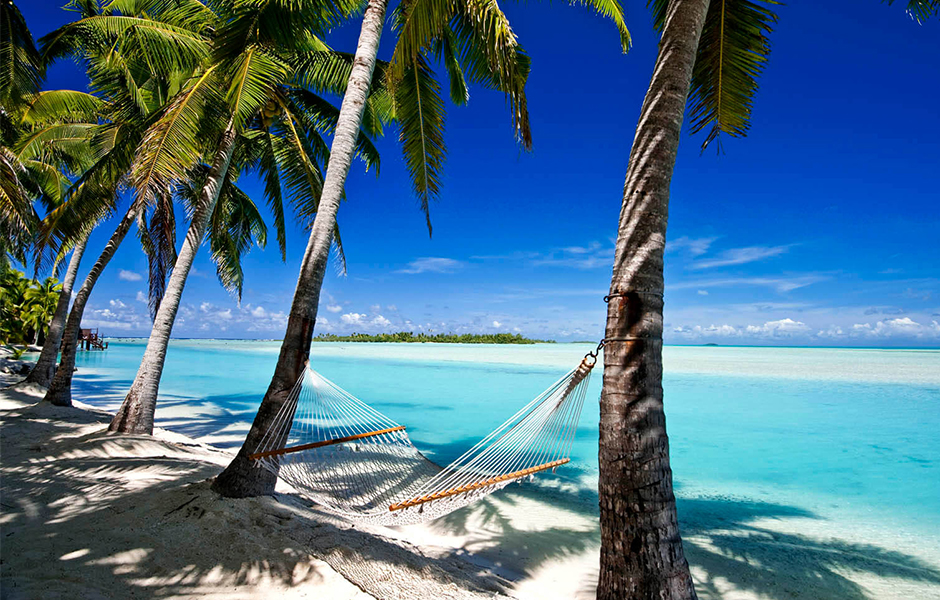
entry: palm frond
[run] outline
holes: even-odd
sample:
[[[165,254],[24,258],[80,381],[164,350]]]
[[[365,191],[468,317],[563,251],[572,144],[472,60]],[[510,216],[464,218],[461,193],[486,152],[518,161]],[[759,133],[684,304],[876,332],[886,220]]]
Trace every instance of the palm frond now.
[[[747,135],[754,98],[758,88],[757,80],[767,62],[770,51],[769,34],[778,17],[770,8],[778,3],[772,0],[716,0],[710,4],[700,42],[693,72],[690,94],[690,129],[693,134],[709,129],[702,146],[703,150],[723,133],[736,137]]]
[[[221,284],[240,301],[244,279],[244,273],[241,266],[242,257],[255,245],[264,248],[267,240],[267,229],[258,209],[247,194],[237,187],[231,178],[227,178],[220,190],[219,198],[214,211],[210,219],[208,235],[212,260],[216,263],[217,276]]]
[[[424,57],[419,55],[396,87],[396,101],[400,127],[400,139],[406,164],[412,179],[413,189],[418,198],[420,206],[426,217],[429,235],[432,231],[430,216],[430,201],[440,193],[441,174],[446,153],[443,135],[444,131],[445,111],[438,84],[430,67]]]
[[[172,195],[168,191],[157,198],[151,213],[148,224],[145,211],[141,211],[138,218],[138,233],[142,247],[148,259],[149,285],[148,304],[151,320],[154,320],[165,293],[168,276],[176,261],[176,226]]]
[[[458,54],[467,81],[502,91],[509,102],[513,126],[524,149],[530,149],[532,144],[525,88],[530,69],[530,59],[518,42],[509,24],[508,18],[503,14],[495,0],[468,0],[462,4],[452,23],[454,35],[459,49]]]
[[[52,90],[41,92],[31,99],[29,106],[22,119],[25,124],[32,125],[46,125],[52,123],[78,122],[95,123],[100,115],[104,103],[93,94],[71,90]]]
[[[420,54],[431,48],[434,43],[442,37],[455,13],[455,2],[451,0],[403,0],[395,10],[392,16],[393,29],[397,31],[397,39],[388,70],[389,81],[394,86],[405,77],[405,73]]]
[[[277,86],[286,81],[290,73],[289,66],[273,54],[258,47],[251,47],[228,64],[225,73],[231,73],[231,82],[226,93],[226,101],[229,106],[237,128],[244,128],[252,117],[256,115],[269,100]]]
[[[126,56],[127,52],[132,52],[134,61],[149,68],[156,73],[169,73],[173,71],[192,71],[208,57],[210,49],[209,39],[205,35],[187,28],[143,16],[111,15],[100,14],[67,24],[40,39],[43,59],[47,62],[67,56],[86,57],[88,52],[97,52],[107,56],[122,52]]]
[[[0,5],[0,103],[10,110],[40,89],[45,73],[44,64],[34,42],[23,15],[11,0],[4,0]]]
[[[469,100],[469,92],[463,71],[457,56],[457,43],[455,35],[451,29],[447,29],[442,37],[435,44],[435,54],[443,56],[443,63],[448,74],[450,85],[450,99],[458,106],[466,104]]]
[[[18,158],[5,147],[0,146],[0,225],[1,233],[16,241],[17,245],[25,241],[33,232],[37,223],[37,218],[31,202],[31,192],[24,187],[23,177],[26,173],[26,169]]]
[[[905,12],[914,20],[921,25],[934,17],[940,15],[940,0],[908,0]],[[889,4],[893,4],[895,0],[883,0]]]
[[[339,116],[339,109],[321,97],[307,90],[301,88],[288,91],[283,101],[287,103],[284,107],[290,110],[292,118],[296,119],[303,129],[312,133],[307,136],[314,151],[313,157],[320,164],[327,164],[329,157],[329,150],[321,138],[312,132],[329,135],[333,135]],[[380,157],[377,149],[369,138],[370,135],[381,135],[386,115],[378,108],[368,109],[372,102],[367,100],[367,114],[371,112],[369,120],[363,119],[356,143],[356,156],[365,162],[367,171],[374,167],[378,175],[380,165]]]
[[[331,246],[331,251],[335,258],[335,263],[338,274],[345,277],[347,274],[347,264],[343,245],[338,224],[335,220],[334,222]]]
[[[625,21],[622,7],[617,0],[571,0],[572,5],[582,5],[586,7],[594,9],[598,14],[614,22],[619,34],[622,51],[625,53],[630,49],[632,43],[631,36]]]
[[[275,155],[280,170],[282,183],[286,190],[297,219],[307,228],[311,226],[318,208],[323,182],[322,172],[316,160],[311,140],[322,141],[317,134],[307,136],[299,118],[286,103],[282,108],[282,116],[275,131],[278,135],[272,139]]]
[[[199,144],[202,121],[218,102],[217,89],[218,83],[213,74],[214,66],[192,82],[189,87],[177,96],[144,135],[131,169],[131,183],[137,192],[138,202],[148,204],[176,182],[186,178],[190,169],[199,162],[203,151]]]
[[[278,170],[278,162],[275,150],[275,142],[270,129],[262,133],[261,142],[262,147],[259,159],[259,170],[265,184],[265,198],[268,206],[271,210],[274,218],[275,230],[282,261],[286,261],[286,229],[283,197],[281,191],[281,182]]]
[[[92,136],[98,126],[94,124],[84,123],[52,123],[29,132],[17,144],[15,148],[17,156],[23,161],[41,156],[51,148],[63,148],[80,144],[90,145]]]

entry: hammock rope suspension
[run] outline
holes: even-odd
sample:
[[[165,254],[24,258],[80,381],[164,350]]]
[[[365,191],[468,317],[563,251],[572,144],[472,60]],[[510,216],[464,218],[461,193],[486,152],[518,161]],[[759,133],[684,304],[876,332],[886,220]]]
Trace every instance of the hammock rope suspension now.
[[[324,510],[354,521],[389,525],[406,524],[436,519],[521,479],[567,463],[597,353],[604,346],[602,341],[582,362],[450,464],[443,468],[430,461],[412,444],[404,427],[340,388],[307,365],[254,454],[249,456],[257,466],[270,470]]]

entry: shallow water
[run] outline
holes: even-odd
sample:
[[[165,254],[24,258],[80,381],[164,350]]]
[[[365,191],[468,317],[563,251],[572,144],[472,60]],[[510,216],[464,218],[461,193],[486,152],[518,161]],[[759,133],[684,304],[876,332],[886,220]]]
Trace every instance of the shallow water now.
[[[851,523],[859,540],[897,538],[907,547],[940,547],[940,350],[667,347],[664,353],[666,410],[676,488],[680,499],[711,498],[770,503],[830,523]],[[563,344],[526,346],[333,344],[317,343],[312,350],[312,363],[319,372],[408,428],[415,445],[443,464],[460,454],[578,362],[591,345]],[[268,382],[280,345],[276,342],[180,341],[171,344],[162,385],[157,424],[223,446],[238,447]],[[114,410],[132,380],[145,346],[143,341],[118,341],[106,351],[79,354],[76,398]],[[596,369],[573,448],[571,465],[558,470],[556,482],[576,491],[575,495],[586,507],[596,507],[597,434],[600,369]]]

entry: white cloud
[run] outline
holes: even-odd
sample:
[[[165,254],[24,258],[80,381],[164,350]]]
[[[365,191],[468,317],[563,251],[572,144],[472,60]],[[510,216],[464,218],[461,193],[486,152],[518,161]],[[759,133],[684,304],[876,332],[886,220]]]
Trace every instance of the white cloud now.
[[[346,324],[351,324],[353,325],[362,323],[362,320],[368,315],[353,312],[341,315],[341,321]]]
[[[531,257],[530,264],[534,266],[553,266],[570,267],[584,270],[602,267],[610,268],[613,262],[615,249],[612,245],[606,247],[598,242],[594,241],[585,246],[572,246],[560,248],[541,255]]]
[[[391,304],[386,306],[386,309],[391,312],[397,312],[398,310],[397,306],[393,304]]]
[[[744,264],[758,261],[777,256],[786,253],[791,246],[788,245],[774,247],[756,246],[730,249],[720,253],[716,257],[699,261],[691,265],[691,269],[704,269],[736,265]]]
[[[399,273],[412,274],[416,274],[428,272],[437,273],[452,273],[463,266],[462,262],[450,258],[438,257],[423,257],[410,262],[406,267],[397,271]]]
[[[717,240],[717,237],[697,238],[690,238],[687,236],[683,236],[672,241],[667,241],[665,252],[673,252],[683,249],[687,249],[692,256],[699,256],[706,253],[713,242]]]
[[[940,323],[934,320],[928,325],[924,325],[908,317],[902,317],[879,321],[873,324],[869,323],[857,323],[852,326],[852,335],[870,338],[940,338]]]
[[[502,326],[502,324],[498,321],[494,320],[492,323],[492,325],[494,328],[498,328]]]
[[[795,334],[802,334],[807,332],[811,329],[805,323],[788,318],[766,322],[760,326],[751,325],[747,326],[745,330],[747,334],[763,337],[789,337]]]
[[[250,314],[254,317],[259,318],[263,318],[266,316],[266,312],[264,308],[260,306],[258,306],[250,310]]]
[[[326,310],[332,313],[337,313],[341,311],[342,311],[342,306],[335,304],[330,304],[326,306]]]
[[[109,305],[113,308],[121,309],[126,308],[126,304],[121,301],[122,300],[117,299],[113,299],[109,301]]]
[[[135,300],[139,302],[146,303],[148,303],[148,297],[141,291],[137,291],[136,297]]]
[[[370,308],[371,312],[376,313],[378,313],[381,309],[381,305],[377,304],[373,304]]]
[[[215,315],[224,320],[228,320],[232,319],[232,310],[230,309],[225,309],[227,310],[217,312]]]
[[[697,294],[701,296],[705,296],[709,295],[709,292],[706,290],[699,290],[698,289]]]
[[[131,271],[120,269],[118,274],[118,278],[123,281],[139,281],[143,279],[142,275],[138,273]]]
[[[667,285],[667,289],[679,290],[678,289],[725,287],[748,286],[761,286],[773,288],[780,292],[787,292],[814,284],[828,279],[828,277],[819,275],[805,275],[803,276],[774,278],[770,277],[742,277],[693,280]]]
[[[383,328],[387,327],[392,324],[388,319],[381,315],[377,315],[371,321],[372,325]]]
[[[835,325],[831,325],[828,329],[824,330],[820,330],[816,335],[821,338],[839,338],[844,336],[845,334],[844,330],[839,326]]]
[[[743,333],[739,329],[731,325],[713,325],[705,326],[696,325],[691,327],[683,326],[678,326],[673,329],[673,333],[689,339],[699,339],[705,337],[719,337],[723,338],[732,337],[739,337]]]
[[[556,248],[543,251],[520,251],[499,255],[479,255],[470,257],[475,260],[521,261],[533,266],[568,267],[585,270],[603,267],[610,268],[613,262],[614,250],[613,243],[606,245],[596,240],[582,246],[569,246]]]

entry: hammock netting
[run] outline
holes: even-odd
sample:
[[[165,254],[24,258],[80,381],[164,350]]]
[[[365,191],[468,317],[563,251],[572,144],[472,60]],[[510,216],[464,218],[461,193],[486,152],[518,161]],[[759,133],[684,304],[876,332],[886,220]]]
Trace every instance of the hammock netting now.
[[[249,456],[261,467],[271,470],[300,493],[329,512],[353,521],[387,525],[401,525],[433,520],[469,504],[512,483],[567,463],[594,362],[586,358],[578,367],[569,372],[448,466],[441,467],[428,460],[411,442],[404,427],[369,406],[307,366],[255,453]]]

